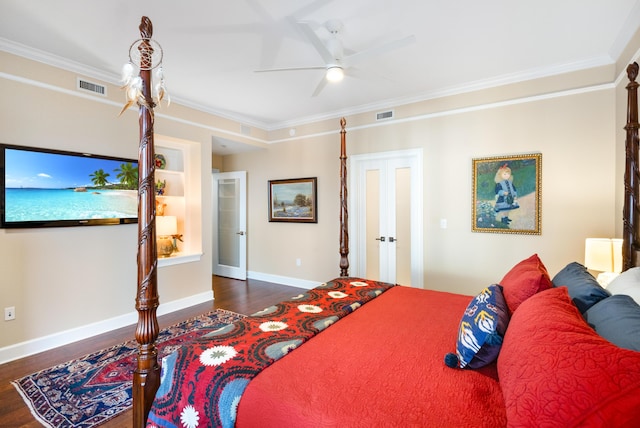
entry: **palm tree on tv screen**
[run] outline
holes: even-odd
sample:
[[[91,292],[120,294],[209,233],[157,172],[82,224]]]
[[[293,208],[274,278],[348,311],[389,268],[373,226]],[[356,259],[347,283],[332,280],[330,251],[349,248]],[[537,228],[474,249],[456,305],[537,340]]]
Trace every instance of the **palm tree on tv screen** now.
[[[133,189],[137,188],[138,182],[138,168],[131,163],[127,162],[120,165],[120,167],[115,169],[116,172],[118,172],[117,177],[124,186],[128,189]]]
[[[91,179],[91,180],[95,186],[100,187],[101,187],[105,186],[108,182],[107,178],[110,174],[105,172],[102,168],[89,175]]]

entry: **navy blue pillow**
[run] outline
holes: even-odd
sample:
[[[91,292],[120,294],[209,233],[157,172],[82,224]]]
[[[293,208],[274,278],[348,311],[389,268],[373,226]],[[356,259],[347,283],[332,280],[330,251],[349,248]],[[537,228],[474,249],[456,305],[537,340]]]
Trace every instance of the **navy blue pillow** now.
[[[584,266],[576,262],[571,262],[556,275],[552,280],[554,287],[566,286],[573,302],[582,313],[598,302],[612,295],[607,290],[600,286],[596,279],[588,271]]]
[[[640,351],[640,306],[630,296],[624,295],[612,295],[589,308],[583,315],[588,324],[602,337],[620,347],[636,351]]]
[[[509,314],[502,290],[502,285],[492,284],[474,297],[467,307],[460,323],[456,350],[456,354],[449,353],[445,357],[445,364],[450,367],[469,368],[474,369],[482,367],[491,363],[497,359],[502,343],[503,338],[509,322]]]

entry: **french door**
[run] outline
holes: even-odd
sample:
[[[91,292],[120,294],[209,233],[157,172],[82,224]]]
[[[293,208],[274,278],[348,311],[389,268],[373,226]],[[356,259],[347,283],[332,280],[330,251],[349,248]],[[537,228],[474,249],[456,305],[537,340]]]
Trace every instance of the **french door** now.
[[[350,168],[350,231],[352,244],[350,261],[352,275],[393,283],[422,288],[423,282],[422,190],[422,150],[401,151],[351,156]]]
[[[246,171],[213,174],[213,199],[214,203],[213,216],[213,228],[214,232],[213,245],[213,274],[242,280],[246,280],[247,275],[246,224]]]

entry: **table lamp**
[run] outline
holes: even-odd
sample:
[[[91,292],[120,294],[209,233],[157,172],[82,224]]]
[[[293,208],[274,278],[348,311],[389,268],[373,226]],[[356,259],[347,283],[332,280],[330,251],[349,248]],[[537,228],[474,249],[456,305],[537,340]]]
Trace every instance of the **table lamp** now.
[[[605,287],[622,271],[622,239],[598,238],[587,238],[585,242],[585,266],[587,269],[601,272],[597,277],[597,281],[601,286]]]
[[[177,216],[156,216],[157,253],[158,257],[169,257],[174,252],[173,235],[177,235]]]

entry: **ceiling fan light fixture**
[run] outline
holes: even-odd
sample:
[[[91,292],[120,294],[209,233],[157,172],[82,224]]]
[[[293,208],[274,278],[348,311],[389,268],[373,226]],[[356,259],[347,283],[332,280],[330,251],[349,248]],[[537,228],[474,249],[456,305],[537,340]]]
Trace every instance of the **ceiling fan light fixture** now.
[[[336,66],[332,66],[327,69],[325,78],[326,77],[327,81],[332,82],[338,82],[344,79],[344,71],[342,67]]]

